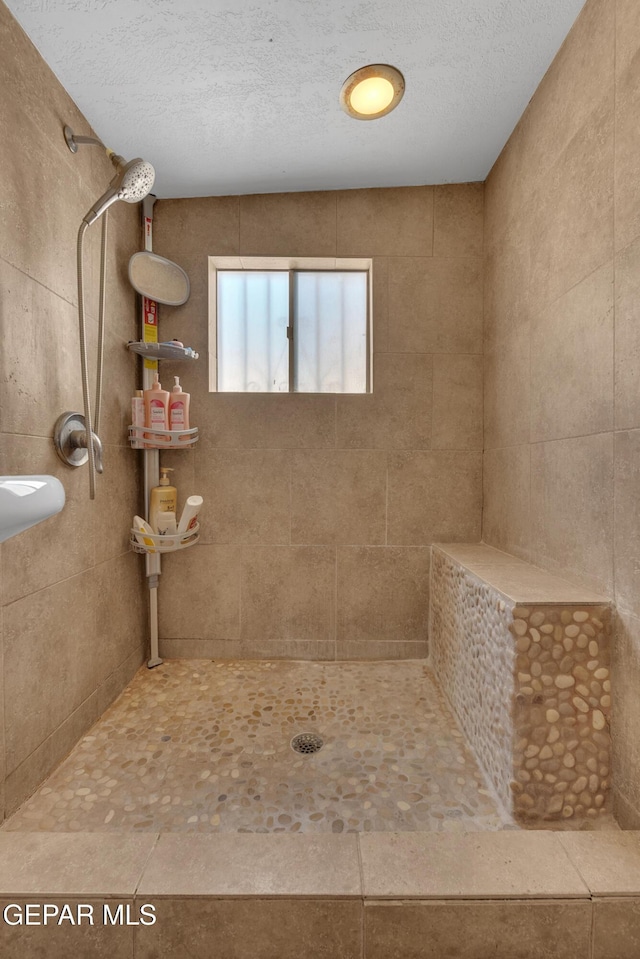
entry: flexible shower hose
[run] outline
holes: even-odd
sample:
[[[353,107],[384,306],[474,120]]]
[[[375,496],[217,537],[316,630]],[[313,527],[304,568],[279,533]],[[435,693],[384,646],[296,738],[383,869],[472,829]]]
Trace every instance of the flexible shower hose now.
[[[86,333],[84,309],[84,277],[83,254],[83,243],[88,224],[83,220],[80,226],[77,239],[77,272],[78,296],[79,333],[84,410],[86,437],[86,446],[88,455],[89,473],[89,495],[92,501],[95,497],[95,461],[93,443],[88,371]]]

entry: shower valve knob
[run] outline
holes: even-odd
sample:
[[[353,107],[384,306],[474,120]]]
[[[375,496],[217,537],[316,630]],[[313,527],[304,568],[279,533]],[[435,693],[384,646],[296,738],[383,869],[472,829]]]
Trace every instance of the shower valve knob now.
[[[58,455],[68,465],[74,467],[81,466],[88,461],[87,442],[87,432],[85,428],[85,419],[83,415],[77,412],[66,412],[59,417],[54,428],[54,442]],[[97,434],[93,432],[92,435],[96,472],[103,473],[103,453],[102,444]]]

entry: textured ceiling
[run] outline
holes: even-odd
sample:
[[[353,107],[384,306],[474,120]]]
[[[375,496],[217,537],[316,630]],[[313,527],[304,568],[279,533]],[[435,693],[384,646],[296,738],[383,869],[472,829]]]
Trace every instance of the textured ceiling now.
[[[162,197],[329,189],[472,181],[484,179],[583,5],[585,0],[7,0],[8,6],[100,136],[123,156],[143,156],[157,167],[156,194]],[[406,77],[406,95],[396,111],[377,121],[355,121],[341,111],[338,98],[343,80],[358,67],[375,61],[395,64]]]

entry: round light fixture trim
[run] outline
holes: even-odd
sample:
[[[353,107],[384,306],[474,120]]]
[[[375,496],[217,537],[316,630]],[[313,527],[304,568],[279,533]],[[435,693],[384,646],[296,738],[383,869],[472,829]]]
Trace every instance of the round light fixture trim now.
[[[376,119],[387,114],[396,107],[404,95],[405,83],[403,75],[393,66],[386,64],[372,64],[361,68],[350,75],[344,83],[340,93],[340,102],[343,109],[349,116],[362,120]]]

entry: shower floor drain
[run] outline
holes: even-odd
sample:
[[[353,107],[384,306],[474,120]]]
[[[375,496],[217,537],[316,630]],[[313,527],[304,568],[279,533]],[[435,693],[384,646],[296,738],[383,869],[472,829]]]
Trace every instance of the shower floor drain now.
[[[315,733],[307,732],[296,735],[291,741],[291,746],[294,751],[303,754],[310,754],[318,752],[323,747],[323,739]]]

